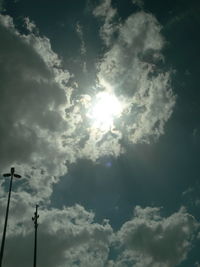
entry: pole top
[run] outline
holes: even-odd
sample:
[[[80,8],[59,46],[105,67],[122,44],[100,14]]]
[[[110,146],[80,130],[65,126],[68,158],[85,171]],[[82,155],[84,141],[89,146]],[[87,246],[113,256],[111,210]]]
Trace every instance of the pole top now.
[[[2,175],[5,177],[14,176],[16,178],[21,178],[21,175],[17,174],[15,174],[15,168],[13,167],[12,166],[11,171],[10,173],[6,173]]]
[[[39,217],[38,213],[38,209],[39,205],[37,203],[36,207],[36,211],[34,213],[34,217],[32,217],[32,218],[33,221],[36,229],[38,226],[38,222],[37,221]]]
[[[15,170],[15,168],[13,166],[11,169],[11,174],[14,174]]]

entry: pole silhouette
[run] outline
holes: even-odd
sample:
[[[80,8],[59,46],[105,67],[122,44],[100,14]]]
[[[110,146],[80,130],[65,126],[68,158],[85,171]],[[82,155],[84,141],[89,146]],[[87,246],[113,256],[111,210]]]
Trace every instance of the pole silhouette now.
[[[7,204],[5,220],[2,239],[1,245],[0,258],[0,267],[2,267],[3,256],[5,243],[6,233],[8,217],[10,202],[11,193],[12,189],[13,177],[20,178],[21,178],[21,176],[17,174],[15,174],[15,170],[12,166],[10,173],[3,174],[4,177],[11,177],[10,182],[8,197]]]
[[[37,259],[37,233],[38,223],[37,221],[39,217],[38,213],[38,209],[39,205],[36,205],[36,210],[34,214],[34,218],[33,216],[32,219],[34,222],[35,233],[34,244],[34,258],[33,267],[36,267]]]

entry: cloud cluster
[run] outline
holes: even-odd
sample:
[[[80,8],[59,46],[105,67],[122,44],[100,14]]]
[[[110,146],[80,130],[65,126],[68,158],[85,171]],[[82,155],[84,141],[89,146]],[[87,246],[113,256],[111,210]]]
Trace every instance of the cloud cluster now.
[[[107,83],[113,87],[115,92],[126,104],[126,108],[121,118],[121,129],[119,129],[132,143],[145,142],[149,142],[153,139],[157,139],[160,135],[164,133],[164,127],[171,115],[175,104],[176,99],[172,91],[170,83],[171,75],[170,71],[164,72],[160,69],[163,61],[163,56],[161,52],[165,42],[160,32],[161,27],[156,19],[153,15],[141,11],[128,17],[123,24],[119,25],[116,39],[105,54],[103,59],[98,65],[98,77],[100,85]]]
[[[51,194],[51,185],[56,182],[58,177],[66,173],[67,169],[67,162],[74,162],[78,158],[86,157],[90,159],[95,160],[105,155],[117,156],[124,152],[124,148],[121,144],[121,138],[132,143],[149,142],[163,134],[165,125],[172,113],[175,102],[175,98],[170,87],[170,72],[163,72],[159,66],[163,58],[161,52],[164,42],[163,38],[160,32],[161,27],[153,15],[142,12],[130,15],[123,23],[113,22],[117,14],[117,10],[112,8],[111,1],[105,0],[92,13],[103,20],[103,25],[100,30],[100,34],[106,43],[106,52],[97,64],[98,70],[97,74],[98,78],[96,92],[110,88],[123,104],[123,111],[120,118],[115,121],[115,125],[106,133],[92,127],[92,122],[87,116],[87,110],[93,103],[94,94],[83,95],[77,92],[77,88],[68,87],[68,83],[71,76],[68,71],[63,69],[62,63],[57,54],[52,51],[49,38],[40,36],[35,24],[25,17],[25,24],[29,32],[25,34],[20,33],[15,27],[11,17],[1,15],[0,22],[1,43],[0,48],[1,53],[0,66],[1,89],[0,94],[0,111],[2,115],[0,122],[1,139],[0,144],[1,169],[3,171],[13,164],[17,166],[22,175],[27,178],[33,176],[30,181],[31,189],[36,190],[42,189],[45,197]],[[77,24],[77,32],[83,41],[83,31]]]
[[[38,222],[39,222],[38,235],[38,266],[60,267],[69,266],[104,266],[108,256],[113,231],[107,220],[100,224],[94,222],[94,216],[93,212],[89,212],[79,205],[74,205],[76,206],[65,208],[65,206],[62,210],[54,209],[39,209],[40,216]],[[30,216],[29,220],[24,221],[15,216],[15,226],[9,228],[6,244],[5,265],[7,267],[13,266],[13,264],[18,267],[23,266],[29,266],[32,258],[32,253],[34,236],[33,231],[33,224]],[[11,223],[13,218],[11,217]]]
[[[52,192],[52,186],[67,170],[67,164],[84,157],[95,160],[104,155],[112,155],[116,157],[125,151],[120,141],[123,138],[134,144],[140,142],[150,142],[151,138],[156,139],[163,133],[165,124],[171,116],[175,102],[175,98],[170,87],[170,72],[163,72],[160,66],[163,59],[161,52],[164,42],[160,32],[161,28],[154,16],[143,12],[133,14],[123,22],[119,23],[114,20],[117,15],[117,10],[111,7],[111,0],[107,0],[94,10],[93,14],[102,19],[103,25],[100,30],[100,35],[105,45],[106,52],[97,64],[98,70],[98,78],[96,91],[106,90],[108,85],[124,105],[124,111],[111,129],[106,133],[91,127],[91,121],[86,117],[87,110],[91,105],[94,94],[83,95],[68,85],[71,76],[68,71],[64,70],[57,54],[52,51],[49,38],[40,36],[34,23],[26,17],[25,22],[28,34],[21,33],[16,29],[11,17],[0,15],[0,33],[1,37],[0,48],[0,111],[2,115],[0,119],[0,129],[1,135],[0,146],[1,170],[7,172],[11,165],[15,166],[18,173],[25,177],[22,182],[16,183],[12,198],[5,262],[5,267],[16,266],[29,266],[32,252],[33,227],[30,219],[33,211],[29,208],[39,201],[43,204],[45,199],[46,206],[41,206],[40,214],[39,243],[41,253],[38,259],[38,266],[60,267],[69,266],[121,266],[129,266],[132,262],[138,266],[172,266],[186,258],[196,226],[195,220],[184,209],[164,219],[157,208],[136,208],[133,219],[125,223],[116,234],[107,220],[102,223],[95,223],[93,212],[86,211],[83,207],[78,205],[60,210],[56,209],[50,209],[47,202]],[[118,245],[122,251],[120,255],[116,260],[110,256],[110,248],[118,249]],[[1,202],[6,203],[4,184],[2,181],[0,193]],[[171,241],[173,250],[164,251]],[[80,26],[77,31],[83,42],[83,36]],[[0,207],[1,215],[6,210],[3,204]],[[3,222],[1,216],[1,228]],[[177,243],[180,249],[176,249]],[[155,253],[156,248],[159,253]]]
[[[45,37],[38,36],[32,32],[26,35],[20,34],[14,25],[11,17],[0,15],[0,32],[1,36],[0,51],[1,55],[0,62],[0,77],[1,81],[0,100],[0,110],[1,114],[0,125],[1,136],[0,145],[1,170],[7,172],[11,165],[17,166],[17,171],[25,177],[32,175],[34,176],[30,183],[33,185],[37,175],[38,186],[35,182],[35,187],[46,190],[44,186],[42,188],[40,183],[43,178],[43,184],[52,184],[55,175],[60,176],[66,172],[65,162],[67,158],[62,145],[62,134],[67,130],[67,124],[65,117],[64,110],[68,103],[68,98],[71,91],[67,91],[66,84],[70,78],[70,74],[62,69],[61,63],[58,57],[51,49],[50,41]],[[30,21],[26,19],[26,23],[29,30],[33,30],[33,22],[30,26]]]
[[[132,220],[126,222],[122,227],[118,233],[118,239],[124,250],[118,260],[120,264],[116,266],[126,266],[125,262],[130,262],[136,266],[155,266],[159,267],[163,266],[168,267],[176,266],[186,258],[188,253],[192,246],[192,240],[195,236],[196,231],[199,225],[192,215],[188,214],[186,210],[182,208],[177,212],[168,217],[161,217],[161,209],[149,207],[143,208],[137,206],[134,211],[134,216]]]
[[[104,0],[93,10],[93,15],[98,18],[100,17],[103,25],[100,29],[99,33],[103,41],[107,45],[103,47],[105,52],[97,64],[97,82],[95,92],[103,91],[111,92],[117,96],[123,107],[123,111],[118,119],[115,118],[114,125],[107,132],[92,128],[92,122],[84,115],[93,103],[94,90],[92,96],[88,89],[88,95],[79,95],[68,110],[67,115],[71,136],[66,136],[65,144],[69,144],[72,137],[74,142],[77,157],[86,157],[95,160],[105,155],[117,156],[124,152],[121,140],[125,140],[129,143],[149,143],[156,140],[164,133],[166,123],[172,114],[176,99],[171,87],[171,71],[163,71],[162,68],[164,61],[162,50],[165,44],[164,38],[161,34],[161,26],[153,15],[142,11],[133,14],[123,21],[119,23],[117,19],[117,10],[111,6],[111,1]]]
[[[38,249],[38,266],[61,267],[67,266],[80,267],[90,266],[99,267],[118,267],[139,266],[171,267],[176,266],[186,259],[191,248],[193,239],[199,224],[192,215],[188,214],[184,208],[167,217],[161,216],[161,209],[154,207],[148,207],[144,208],[137,206],[134,210],[134,215],[132,219],[124,223],[119,231],[114,231],[106,219],[101,223],[95,222],[95,214],[91,211],[86,211],[80,204],[60,210],[56,209],[47,209],[43,207],[39,208]],[[13,266],[14,262],[17,267],[29,265],[32,258],[33,240],[34,234],[30,211],[26,210],[24,202],[22,206],[22,216],[13,211],[13,215],[10,220],[11,225],[8,229],[8,235],[6,243],[5,267]],[[23,215],[26,214],[26,219]]]

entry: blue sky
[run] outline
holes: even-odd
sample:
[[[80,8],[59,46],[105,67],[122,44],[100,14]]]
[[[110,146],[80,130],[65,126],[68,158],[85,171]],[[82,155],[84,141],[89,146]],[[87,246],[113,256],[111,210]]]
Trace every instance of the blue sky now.
[[[35,205],[39,203],[38,256],[38,266],[61,267],[115,267],[143,266],[147,267],[200,266],[199,251],[200,242],[199,223],[200,193],[199,170],[200,128],[199,119],[199,42],[200,6],[198,2],[181,0],[160,2],[156,1],[129,0],[75,1],[44,1],[6,0],[0,2],[0,81],[0,128],[1,136],[0,143],[1,173],[7,172],[13,165],[23,178],[14,183],[5,250],[4,267],[32,265],[33,239],[33,224],[31,220]],[[1,179],[0,226],[2,230],[9,181]]]

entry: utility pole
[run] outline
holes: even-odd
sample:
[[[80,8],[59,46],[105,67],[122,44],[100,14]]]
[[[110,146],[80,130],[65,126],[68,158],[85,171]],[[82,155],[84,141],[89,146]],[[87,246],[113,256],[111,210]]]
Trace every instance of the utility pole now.
[[[10,200],[12,188],[13,177],[20,178],[21,178],[21,176],[17,174],[15,174],[15,170],[12,166],[10,173],[3,174],[4,177],[11,177],[10,182],[8,198],[7,203],[6,213],[4,226],[2,239],[0,255],[0,267],[2,267],[2,263],[3,257],[4,249],[6,234],[7,225],[9,209],[10,204]]]
[[[39,217],[38,213],[38,209],[39,205],[36,205],[36,210],[34,214],[34,218],[33,216],[32,219],[34,222],[35,233],[34,246],[34,260],[33,267],[36,267],[37,255],[37,233],[38,223],[37,221]]]

